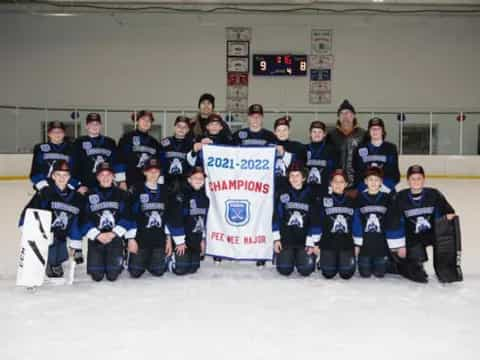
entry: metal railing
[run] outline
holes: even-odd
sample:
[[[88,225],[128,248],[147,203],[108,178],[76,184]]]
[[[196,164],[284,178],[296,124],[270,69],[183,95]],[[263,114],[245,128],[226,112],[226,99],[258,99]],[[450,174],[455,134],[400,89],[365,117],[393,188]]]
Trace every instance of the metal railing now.
[[[479,136],[480,132],[480,111],[450,111],[444,112],[436,111],[410,111],[406,112],[376,109],[369,111],[358,111],[357,116],[360,126],[366,128],[369,118],[376,116],[381,117],[386,122],[387,140],[396,144],[400,154],[415,154],[476,155],[480,154]],[[0,153],[28,153],[32,151],[35,144],[46,140],[46,127],[49,121],[60,120],[67,124],[67,134],[71,139],[86,134],[84,119],[89,112],[98,112],[102,117],[105,134],[117,140],[127,131],[133,127],[130,117],[133,112],[141,110],[137,108],[116,109],[96,107],[44,107],[0,105],[0,121],[4,125],[0,135]],[[264,127],[272,130],[275,119],[284,115],[292,116],[291,138],[308,143],[308,130],[310,122],[314,120],[323,120],[329,128],[335,127],[337,116],[336,111],[284,110],[265,110]],[[197,113],[196,109],[151,108],[156,118],[152,134],[159,139],[173,133],[173,125],[175,118],[179,115],[193,116]],[[234,131],[245,125],[247,113],[234,113],[219,111]]]

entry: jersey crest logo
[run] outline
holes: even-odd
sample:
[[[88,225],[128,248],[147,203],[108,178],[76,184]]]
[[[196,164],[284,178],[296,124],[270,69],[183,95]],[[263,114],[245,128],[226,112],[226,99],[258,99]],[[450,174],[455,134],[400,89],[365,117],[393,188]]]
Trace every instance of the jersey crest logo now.
[[[99,229],[104,230],[112,230],[115,226],[115,219],[113,213],[109,210],[104,210],[101,215],[100,218],[99,225]]]
[[[326,207],[332,207],[333,205],[333,200],[334,199],[330,198],[327,197],[323,199],[323,206]]]
[[[170,140],[167,138],[165,138],[161,140],[161,145],[165,147],[166,147],[170,145]]]
[[[191,199],[190,202],[190,208],[192,209],[196,209],[197,207],[196,201],[195,199]]]
[[[56,217],[54,221],[52,223],[51,227],[54,229],[66,230],[69,220],[67,213],[63,211],[61,211]]]
[[[429,221],[424,217],[422,216],[418,216],[420,217],[417,217],[415,228],[415,234],[417,234],[425,232],[431,229],[431,225]]]
[[[92,149],[92,146],[91,142],[87,141],[86,142],[82,142],[82,147],[84,150],[88,150]]]
[[[340,214],[338,214],[335,218],[331,231],[333,233],[348,233],[348,226],[347,221],[344,215]]]
[[[312,167],[309,172],[307,180],[308,183],[319,184],[321,184],[321,170],[315,167]]]
[[[247,132],[245,131],[240,131],[238,135],[241,140],[242,138],[242,140],[247,138],[248,136]]]
[[[89,202],[93,205],[94,205],[98,204],[100,200],[98,195],[94,194],[90,195],[89,196]]]
[[[92,173],[96,173],[98,166],[104,162],[105,162],[105,159],[100,155],[99,155],[95,157],[94,167],[93,165]]]
[[[140,137],[138,136],[134,136],[132,139],[132,141],[133,145],[137,146],[140,145],[141,141],[140,142]]]
[[[290,197],[289,194],[284,194],[280,195],[280,201],[285,204],[289,202],[290,201]]]
[[[174,175],[179,175],[183,173],[183,167],[181,162],[180,159],[176,158],[174,158],[171,163],[170,166],[169,170],[169,174]]]
[[[51,149],[49,144],[41,144],[40,147],[41,151],[44,152],[49,152],[50,150]]]
[[[140,194],[140,202],[143,203],[147,203],[149,200],[149,195],[147,194]]]
[[[233,226],[242,226],[248,223],[250,219],[250,204],[248,200],[228,200],[225,202],[226,206],[226,219],[227,223]]]
[[[146,228],[154,228],[152,227],[160,228],[162,225],[162,220],[159,212],[157,211],[152,211],[149,215],[148,222]]]
[[[311,158],[311,152],[309,149],[307,152],[307,160],[310,160]]]
[[[363,158],[367,156],[368,154],[368,149],[363,147],[364,148],[360,148],[358,151],[359,155]]]
[[[380,221],[379,220],[377,215],[373,213],[371,213],[368,218],[367,221],[365,228],[365,232],[368,233],[380,233],[381,231]]]
[[[304,226],[304,222],[302,214],[298,211],[293,211],[288,221],[287,226],[295,226],[299,228],[303,228]]]

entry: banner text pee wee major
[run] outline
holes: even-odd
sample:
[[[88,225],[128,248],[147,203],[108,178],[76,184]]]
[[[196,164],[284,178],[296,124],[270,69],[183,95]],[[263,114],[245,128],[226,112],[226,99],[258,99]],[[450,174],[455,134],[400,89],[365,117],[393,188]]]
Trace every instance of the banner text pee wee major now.
[[[272,225],[273,202],[274,196],[274,177],[275,147],[238,147],[206,145],[202,147],[203,154],[204,168],[207,175],[206,184],[206,192],[210,201],[210,205],[207,218],[206,235],[206,254],[221,257],[239,260],[271,260],[273,252]]]

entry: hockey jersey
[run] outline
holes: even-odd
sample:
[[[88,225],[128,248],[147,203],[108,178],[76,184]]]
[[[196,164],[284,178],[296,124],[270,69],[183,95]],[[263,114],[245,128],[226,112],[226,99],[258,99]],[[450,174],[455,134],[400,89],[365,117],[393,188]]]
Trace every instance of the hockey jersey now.
[[[340,195],[335,193],[330,195],[326,195],[320,198],[320,202],[317,204],[319,209],[315,212],[313,217],[314,225],[320,227],[320,239],[317,243],[321,249],[332,250],[350,250],[354,247],[352,229],[354,216],[356,209],[356,202],[353,198],[349,197],[344,194]]]
[[[183,177],[189,170],[189,166],[187,159],[187,154],[192,150],[193,144],[193,140],[190,135],[183,139],[179,139],[174,136],[161,139],[160,145],[160,149],[165,159],[164,164],[163,173],[165,177],[165,181],[168,183],[173,179]]]
[[[200,251],[200,242],[206,239],[206,224],[209,206],[209,200],[205,193],[205,189],[194,190],[190,185],[186,185],[176,197],[177,203],[180,207],[183,215],[183,223],[185,234],[185,240],[188,247],[197,251]]]
[[[132,220],[128,206],[128,193],[114,186],[108,188],[96,187],[92,188],[86,195],[86,200],[84,216],[84,221],[82,226],[83,232],[89,240],[95,240],[100,233],[113,232],[119,237],[132,238],[135,234],[135,224]]]
[[[65,142],[61,144],[55,144],[51,142],[38,144],[34,147],[32,164],[31,165],[30,178],[36,190],[40,190],[49,185],[48,179],[50,178],[53,168],[54,163],[58,160],[64,160],[68,162],[73,169],[75,164],[74,165],[72,154],[73,149],[71,143]],[[69,187],[73,189],[79,186],[79,181],[72,176],[69,182]]]
[[[263,146],[272,145],[276,144],[277,140],[274,134],[270,131],[266,129],[261,129],[260,131],[256,132],[251,131],[249,128],[244,128],[234,133],[233,138],[233,145],[250,146]]]
[[[19,225],[23,227],[23,223],[26,209],[31,208],[46,210],[50,210],[52,214],[52,219],[51,230],[54,236],[54,241],[65,241],[68,237],[70,241],[70,247],[77,249],[82,249],[81,241],[82,237],[80,222],[81,211],[84,205],[84,199],[79,193],[67,187],[64,191],[61,191],[52,180],[48,180],[49,184],[34,195],[23,211],[21,216]]]
[[[354,241],[355,245],[361,247],[360,256],[367,256],[382,257],[388,255],[389,249],[394,250],[405,246],[405,239],[402,227],[393,227],[397,222],[393,219],[395,212],[393,206],[393,199],[391,194],[380,192],[374,195],[370,194],[366,191],[362,191],[357,198],[357,204],[358,208],[354,215],[353,230]]]
[[[308,186],[304,186],[298,190],[289,185],[288,187],[276,193],[272,229],[274,241],[280,240],[283,246],[299,247],[314,246],[315,238],[317,242],[320,235],[320,227],[312,225],[312,217],[314,216],[315,204],[315,200]]]
[[[79,180],[81,184],[89,187],[97,186],[96,175],[97,166],[104,162],[108,162],[115,170],[116,164],[116,143],[112,138],[101,135],[97,137],[83,136],[76,139],[73,144],[73,159],[74,167],[72,173],[73,177]]]
[[[361,191],[365,189],[364,176],[365,171],[370,167],[378,167],[383,169],[384,174],[383,183],[390,190],[395,190],[395,187],[400,180],[400,176],[397,149],[395,145],[389,142],[384,142],[380,145],[376,146],[369,142],[360,146],[355,150],[353,158],[354,172],[354,181],[355,187]]]
[[[412,194],[410,190],[406,189],[399,192],[396,198],[396,209],[399,213],[400,224],[404,227],[407,247],[411,247],[420,243],[424,245],[429,245],[433,244],[435,238],[434,227],[435,219],[439,218],[447,214],[456,212],[453,208],[439,191],[433,188],[424,188],[420,194]]]
[[[311,143],[306,146],[306,166],[308,171],[307,182],[313,189],[316,195],[322,195],[327,194],[330,181],[330,178],[332,171],[339,167],[337,153],[331,144],[324,141],[321,142]]]
[[[140,247],[147,247],[152,248],[165,246],[166,234],[170,234],[177,245],[184,242],[184,232],[182,224],[182,217],[176,206],[169,201],[169,195],[166,186],[157,184],[157,189],[151,189],[145,184],[140,184],[132,188],[131,205],[132,218],[135,223],[135,229],[129,232],[129,237],[135,237]]]
[[[156,139],[155,139],[147,133],[142,132],[138,130],[134,130],[122,136],[118,144],[117,163],[116,182],[126,181],[128,186],[131,186],[145,181],[142,171],[143,166],[148,159],[152,157],[156,157],[162,165],[164,163],[164,159],[162,155],[161,157],[159,144]]]

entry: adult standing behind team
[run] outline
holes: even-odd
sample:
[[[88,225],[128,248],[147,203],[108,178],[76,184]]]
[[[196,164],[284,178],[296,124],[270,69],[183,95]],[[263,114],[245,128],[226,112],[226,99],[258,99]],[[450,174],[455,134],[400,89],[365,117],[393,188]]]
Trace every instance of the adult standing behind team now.
[[[339,164],[342,169],[344,169],[347,176],[348,184],[348,188],[352,188],[354,180],[353,153],[364,140],[365,139],[366,131],[362,128],[358,126],[358,122],[356,118],[356,112],[354,107],[348,100],[344,100],[337,112],[338,119],[335,129],[329,132],[328,137],[329,141],[333,144],[337,151],[339,156]]]
[[[215,97],[211,94],[205,93],[200,96],[198,103],[199,112],[194,118],[193,116],[191,123],[192,133],[195,138],[202,137],[206,137],[208,120],[209,116],[214,113],[215,105]],[[222,137],[226,137],[230,138],[232,134],[226,122],[222,120],[222,126],[223,128],[221,132]]]

